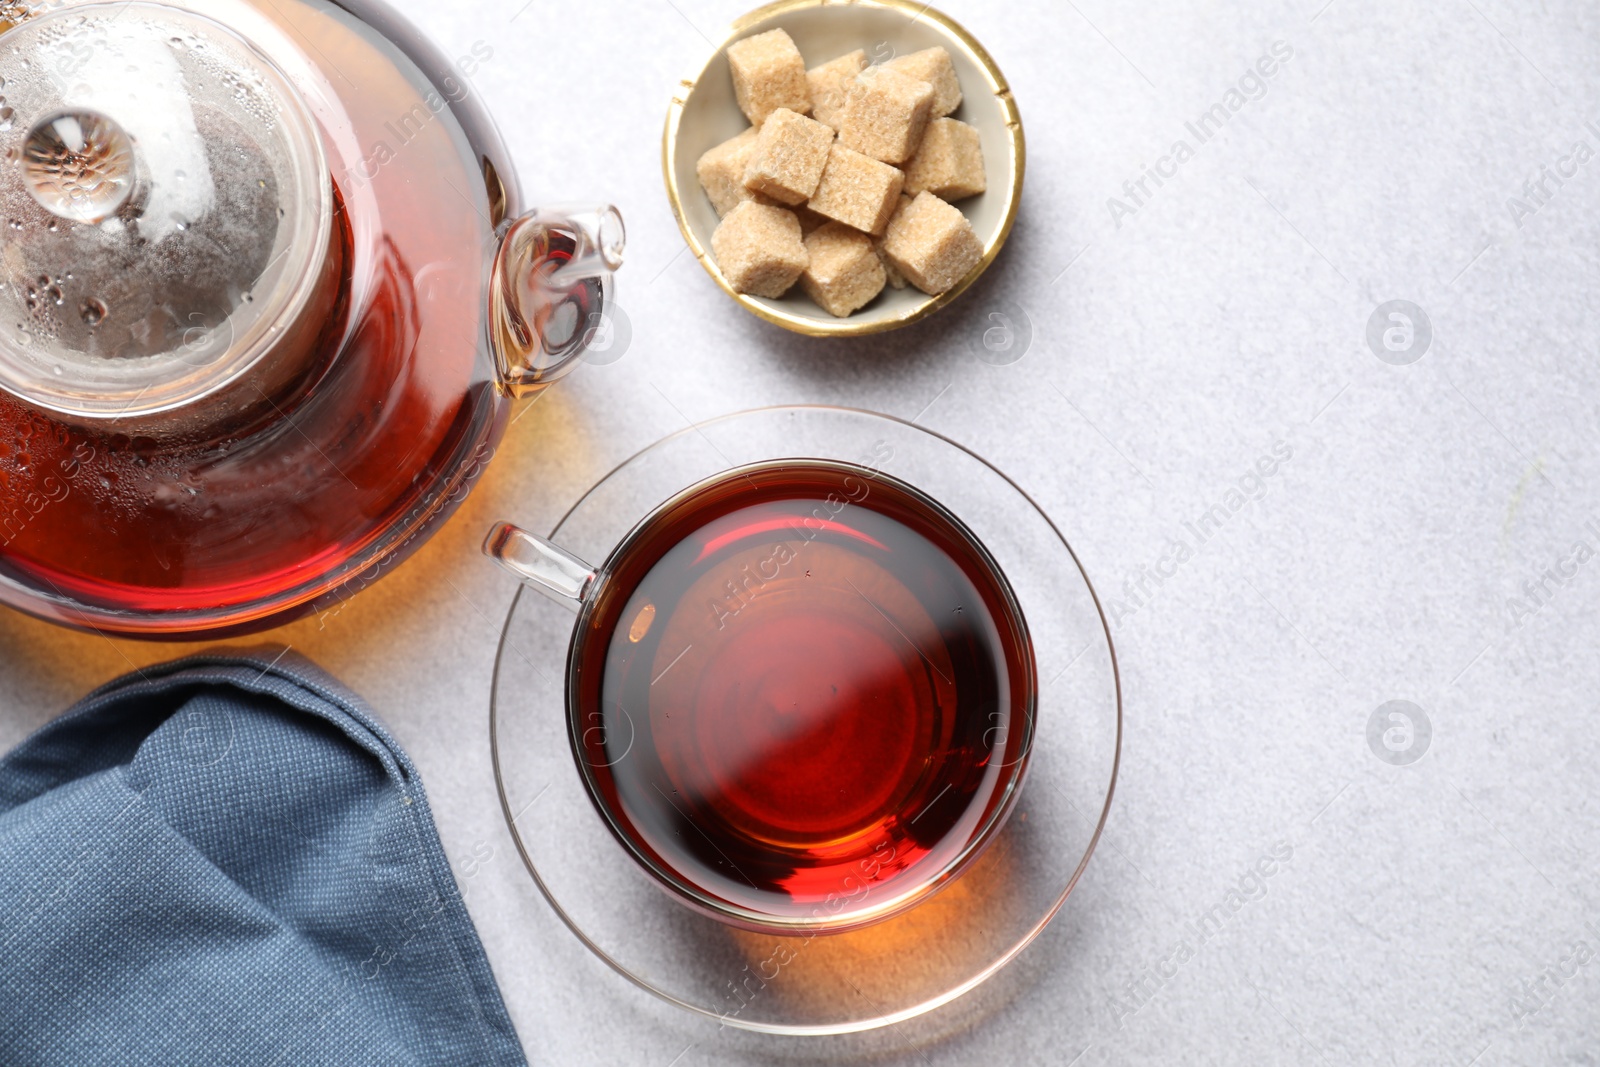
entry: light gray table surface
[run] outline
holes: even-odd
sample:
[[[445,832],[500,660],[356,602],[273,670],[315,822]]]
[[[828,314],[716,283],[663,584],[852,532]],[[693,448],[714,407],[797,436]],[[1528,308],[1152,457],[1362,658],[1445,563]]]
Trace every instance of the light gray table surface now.
[[[454,55],[493,46],[474,80],[514,151],[530,199],[613,199],[631,227],[620,295],[634,331],[624,359],[578,370],[515,422],[495,464],[458,516],[409,563],[330,618],[300,622],[256,640],[309,654],[368,698],[420,764],[448,852],[532,1061],[551,1064],[964,1063],[1600,1063],[1600,745],[1595,724],[1600,536],[1600,309],[1600,7],[1575,0],[1341,0],[941,3],[991,50],[1011,83],[1029,134],[1027,187],[1013,240],[982,281],[937,319],[876,340],[826,344],[786,334],[733,308],[684,249],[661,187],[658,136],[671,91],[743,6],[717,0],[444,0],[400,3]],[[476,551],[493,518],[547,530],[588,485],[633,451],[695,419],[786,402],[845,403],[919,420],[988,457],[1037,498],[1071,540],[1111,608],[1127,707],[1122,772],[1103,844],[1058,919],[1005,977],[946,1010],[874,1035],[798,1040],[723,1032],[630,987],[587,954],[541,900],[513,853],[490,776],[488,706],[496,639],[515,588]],[[76,634],[0,612],[0,744],[9,747],[100,681],[185,649]],[[1369,318],[1391,299],[1423,308],[1433,337],[1413,363],[1381,361],[1367,341]],[[1393,699],[1422,708],[1432,729],[1420,760],[1396,767],[1368,724]],[[1293,56],[1204,144],[1185,131],[1277,43]],[[1223,498],[1278,444],[1292,453],[1217,534],[1197,545],[1185,525]],[[1023,310],[1033,334],[1024,358],[1003,367],[976,360],[971,341],[1007,303]],[[1248,901],[1180,966],[1171,954],[1190,923],[1244,882]],[[1183,139],[1195,152],[1140,204],[1123,190]],[[1275,847],[1293,858],[1258,888],[1248,872]]]

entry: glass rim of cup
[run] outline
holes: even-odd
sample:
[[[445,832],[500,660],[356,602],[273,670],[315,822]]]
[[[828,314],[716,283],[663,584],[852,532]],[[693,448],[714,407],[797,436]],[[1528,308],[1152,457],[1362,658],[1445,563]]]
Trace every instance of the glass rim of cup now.
[[[979,858],[1012,813],[1021,791],[1036,730],[1039,692],[1036,662],[1027,623],[1014,589],[993,554],[963,521],[933,496],[896,476],[850,461],[798,456],[739,464],[696,481],[649,510],[610,551],[583,595],[568,648],[563,685],[569,744],[585,790],[598,815],[622,848],[664,889],[688,906],[712,919],[757,933],[838,933],[866,927],[907,911],[949,885]],[[590,641],[611,638],[612,628],[601,630],[592,625],[603,606],[616,569],[670,517],[706,493],[736,480],[799,467],[882,481],[907,496],[962,540],[974,553],[997,592],[1024,654],[1021,658],[1026,693],[1021,711],[1027,734],[1014,757],[1005,765],[1011,768],[989,814],[963,847],[936,871],[886,900],[824,916],[781,917],[712,898],[644,850],[600,797],[599,785],[584,755],[581,730],[584,719],[577,668]]]

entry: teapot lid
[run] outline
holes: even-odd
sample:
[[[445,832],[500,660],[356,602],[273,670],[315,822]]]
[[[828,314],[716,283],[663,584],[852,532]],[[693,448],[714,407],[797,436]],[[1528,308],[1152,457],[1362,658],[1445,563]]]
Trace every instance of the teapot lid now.
[[[316,127],[302,100],[271,60],[229,29],[206,17],[168,4],[134,1],[67,5],[46,10],[0,34],[0,322],[0,387],[52,411],[96,419],[167,412],[238,379],[256,366],[311,299],[331,237],[332,188]]]

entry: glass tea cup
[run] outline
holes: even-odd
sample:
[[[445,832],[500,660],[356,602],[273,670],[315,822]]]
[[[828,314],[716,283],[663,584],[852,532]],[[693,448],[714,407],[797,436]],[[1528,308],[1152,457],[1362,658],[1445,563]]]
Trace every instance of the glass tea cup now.
[[[783,459],[738,466],[679,492],[638,523],[597,569],[546,540],[504,523],[491,531],[484,550],[525,583],[577,609],[578,617],[568,649],[565,695],[569,741],[587,796],[620,845],[671,895],[703,914],[748,931],[831,932],[858,928],[900,913],[949,883],[973,863],[1003,825],[1019,794],[1033,737],[1037,694],[1035,656],[1017,600],[994,558],[958,518],[918,489],[873,467],[833,460]]]

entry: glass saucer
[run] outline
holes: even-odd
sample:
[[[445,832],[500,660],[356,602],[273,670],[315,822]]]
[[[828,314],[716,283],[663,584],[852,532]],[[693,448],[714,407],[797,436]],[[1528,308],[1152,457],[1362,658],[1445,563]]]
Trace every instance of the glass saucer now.
[[[1031,763],[1016,810],[973,866],[925,902],[876,925],[844,933],[784,934],[746,932],[695,913],[656,884],[612,836],[585,791],[569,745],[563,669],[575,619],[572,611],[526,588],[511,606],[498,653],[491,710],[493,757],[499,796],[515,842],[540,891],[578,939],[621,976],[657,997],[731,1027],[769,1033],[812,1035],[858,1032],[901,1022],[951,1002],[998,972],[1034,940],[1065,902],[1089,860],[1104,823],[1116,776],[1121,737],[1121,699],[1114,651],[1096,595],[1074,554],[1052,523],[1014,483],[971,451],[914,424],[883,415],[834,407],[782,407],[743,412],[702,423],[657,442],[624,462],[584,495],[549,536],[562,547],[597,565],[652,508],[689,485],[733,467],[769,459],[814,458],[870,464],[930,494],[963,520],[998,562],[1016,595],[1035,644],[1040,688]]]

